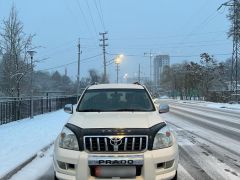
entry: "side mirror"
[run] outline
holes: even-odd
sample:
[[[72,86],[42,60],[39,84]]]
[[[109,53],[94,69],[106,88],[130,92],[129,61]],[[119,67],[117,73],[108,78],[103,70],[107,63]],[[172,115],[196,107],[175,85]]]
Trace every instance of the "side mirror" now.
[[[160,115],[161,113],[165,113],[169,112],[169,106],[166,104],[160,104],[159,107],[159,111]]]
[[[73,114],[73,105],[71,104],[66,104],[64,108],[64,110],[66,113]]]

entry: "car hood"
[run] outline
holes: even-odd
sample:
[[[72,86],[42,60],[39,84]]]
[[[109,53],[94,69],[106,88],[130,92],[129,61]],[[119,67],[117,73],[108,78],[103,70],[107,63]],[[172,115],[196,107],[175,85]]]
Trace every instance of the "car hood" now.
[[[158,112],[74,112],[74,113],[70,118],[68,122],[69,123],[77,126],[81,128],[148,128],[153,126],[156,124],[163,122],[163,120],[160,116]]]

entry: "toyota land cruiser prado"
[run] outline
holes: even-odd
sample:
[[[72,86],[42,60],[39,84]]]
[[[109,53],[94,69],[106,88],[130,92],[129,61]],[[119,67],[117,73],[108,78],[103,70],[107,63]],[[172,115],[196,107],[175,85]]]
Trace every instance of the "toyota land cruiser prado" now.
[[[165,110],[158,107],[154,104],[148,91],[144,86],[137,84],[102,84],[98,85],[92,85],[85,90],[80,98],[76,108],[71,105],[65,105],[65,111],[72,114],[69,120],[56,140],[54,150],[54,167],[56,178],[67,180],[123,179],[134,180],[149,180],[172,179],[177,179],[178,153],[178,146],[174,135],[159,114],[168,111],[168,106],[161,106],[166,108]]]

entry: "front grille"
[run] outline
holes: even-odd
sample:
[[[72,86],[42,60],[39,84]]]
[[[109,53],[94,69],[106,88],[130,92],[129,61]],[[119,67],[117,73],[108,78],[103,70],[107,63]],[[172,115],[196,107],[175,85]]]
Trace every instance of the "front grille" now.
[[[126,136],[122,137],[114,136],[85,136],[84,138],[84,142],[85,150],[91,152],[130,152],[128,151],[137,152],[141,152],[146,150],[147,148],[148,141],[148,137],[139,135],[140,136]]]

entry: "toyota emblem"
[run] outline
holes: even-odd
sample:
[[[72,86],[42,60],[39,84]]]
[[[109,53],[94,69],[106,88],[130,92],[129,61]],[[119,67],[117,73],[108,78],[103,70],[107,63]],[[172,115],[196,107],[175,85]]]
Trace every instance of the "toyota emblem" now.
[[[113,146],[114,150],[114,151],[118,151],[118,147],[122,144],[122,138],[116,137],[112,137],[114,138],[110,138],[110,144]]]

